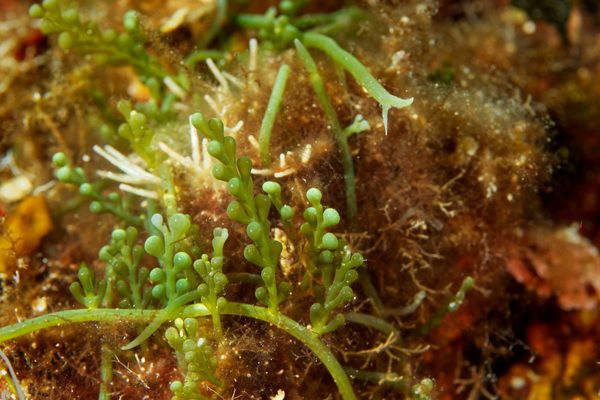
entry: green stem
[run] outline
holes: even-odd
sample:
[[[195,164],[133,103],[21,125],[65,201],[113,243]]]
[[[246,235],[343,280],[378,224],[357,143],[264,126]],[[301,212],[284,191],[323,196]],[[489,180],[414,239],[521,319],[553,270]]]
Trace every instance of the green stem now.
[[[101,349],[101,382],[98,400],[110,400],[110,386],[112,379],[113,374],[112,361],[113,354],[109,347],[105,344],[102,344]]]
[[[166,211],[167,216],[170,216],[178,212],[176,191],[173,174],[170,165],[167,163],[161,163],[159,170],[159,175],[161,179],[161,183],[162,195],[161,199],[164,207]]]
[[[208,60],[206,59],[220,60],[225,58],[225,52],[217,50],[201,49],[189,54],[184,60],[184,64],[189,67],[191,67],[196,64],[203,61]]]
[[[314,90],[324,110],[326,116],[330,123],[342,157],[342,163],[344,174],[348,218],[352,224],[356,224],[357,209],[357,205],[355,185],[355,176],[353,162],[351,153],[347,138],[342,129],[337,116],[325,87],[323,80],[318,71],[317,65],[311,55],[299,40],[294,41],[299,56],[308,72]]]
[[[352,21],[361,17],[363,13],[358,8],[352,7],[346,8],[329,13],[305,14],[298,17],[292,20],[293,25],[300,30],[312,29],[313,28],[317,29],[321,33],[325,33],[320,30],[335,25],[338,29],[347,25]]]
[[[239,14],[236,18],[236,22],[238,25],[247,29],[269,29],[272,25],[277,12],[277,11],[274,7],[270,7],[264,15],[250,14]]]
[[[259,133],[259,144],[261,159],[264,166],[268,166],[271,164],[270,147],[270,140],[273,126],[280,107],[288,78],[291,71],[290,67],[284,63],[279,69],[266,110],[264,115]]]
[[[379,83],[362,63],[350,53],[343,49],[332,39],[322,34],[314,32],[307,32],[302,35],[301,42],[309,48],[316,48],[324,52],[338,64],[348,71],[370,95],[383,106],[398,108],[402,108],[412,104],[412,98],[408,99],[403,99],[391,94]]]
[[[131,295],[132,304],[133,308],[140,309],[144,307],[143,300],[143,286],[142,288],[143,283],[139,282],[138,277],[139,277],[138,266],[134,264],[133,257],[129,251],[127,255],[128,260],[129,280],[131,291],[132,297]]]
[[[218,341],[221,341],[223,334],[221,321],[220,314],[220,310],[218,310],[216,304],[215,306],[215,310],[211,311],[212,320],[213,324],[213,329],[215,333],[215,337],[216,337]]]
[[[73,323],[96,322],[106,322],[115,323],[124,321],[131,322],[146,322],[152,319],[160,310],[108,309],[77,309],[56,312],[33,318],[11,325],[0,328],[0,343],[37,331],[48,328]]]
[[[348,71],[356,80],[368,93],[374,99],[382,105],[382,114],[385,130],[387,134],[387,115],[390,108],[401,108],[409,106],[413,102],[413,98],[405,99],[390,94],[377,80],[361,62],[350,53],[341,48],[334,40],[322,34],[315,32],[307,32],[301,35],[301,42],[308,47],[318,49],[324,52],[338,64]]]
[[[373,371],[366,371],[349,368],[345,368],[346,373],[353,379],[360,380],[380,385],[387,385],[396,390],[405,393],[411,388],[405,378],[395,373],[385,373]]]
[[[363,291],[368,298],[372,300],[375,310],[380,314],[384,312],[385,308],[377,290],[374,285],[369,274],[366,266],[362,266],[358,268],[359,282]]]
[[[346,321],[358,324],[372,328],[377,330],[387,335],[394,334],[399,340],[400,335],[396,328],[393,325],[386,321],[373,315],[360,313],[348,313],[344,315]]]
[[[316,334],[306,327],[278,312],[271,312],[267,308],[246,304],[229,302],[220,312],[225,315],[237,315],[257,319],[270,323],[283,330],[306,345],[320,360],[328,370],[335,382],[343,400],[356,400],[350,381],[344,369],[327,346],[323,344]],[[57,312],[38,317],[12,325],[0,328],[0,343],[46,328],[72,323],[93,322],[108,322],[113,323],[126,321],[131,322],[148,322],[157,319],[163,310],[98,309],[77,309]],[[175,309],[169,315],[174,318],[203,317],[211,315],[208,309],[202,304],[195,304]]]

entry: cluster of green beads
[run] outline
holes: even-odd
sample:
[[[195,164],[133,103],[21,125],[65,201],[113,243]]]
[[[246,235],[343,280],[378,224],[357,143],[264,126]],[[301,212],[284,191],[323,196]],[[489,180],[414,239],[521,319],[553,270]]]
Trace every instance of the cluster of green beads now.
[[[137,229],[129,226],[126,230],[122,229],[117,229],[113,231],[110,244],[102,247],[99,253],[99,259],[106,263],[107,267],[112,269],[116,281],[115,285],[119,298],[118,304],[119,308],[126,308],[143,309],[147,308],[150,302],[151,298],[150,288],[146,285],[149,274],[148,269],[140,266],[144,251],[143,247],[137,243],[138,235]]]
[[[87,308],[112,307],[116,303],[119,308],[146,309],[151,301],[150,288],[146,286],[148,275],[148,269],[139,266],[144,252],[141,246],[136,244],[138,233],[136,228],[130,227],[126,229],[115,229],[112,233],[110,243],[102,247],[99,252],[99,259],[105,263],[104,278],[97,280],[94,270],[89,267],[84,263],[79,267],[78,274],[79,282],[73,282],[70,286],[70,290],[74,297]]]
[[[178,93],[189,89],[190,84],[188,78],[183,72],[173,77],[165,70],[158,59],[148,54],[145,48],[145,41],[140,25],[139,14],[133,10],[126,12],[123,17],[123,32],[118,32],[113,29],[101,29],[94,21],[82,21],[76,6],[65,6],[61,0],[45,0],[40,4],[31,5],[29,12],[32,17],[40,20],[40,29],[45,34],[58,34],[58,45],[65,50],[72,49],[84,54],[92,55],[98,62],[120,65],[130,65],[137,73],[142,81],[150,91],[153,101],[148,104],[151,110],[158,111],[157,104],[163,102],[163,108],[167,109],[176,93],[167,93],[165,79],[169,79],[179,87]]]
[[[225,136],[222,122],[217,119],[206,120],[202,114],[193,114],[190,119],[193,126],[210,140],[208,147],[209,154],[220,162],[213,167],[213,174],[216,179],[227,182],[228,191],[235,199],[228,205],[227,214],[230,219],[240,223],[246,225],[246,232],[252,243],[247,245],[244,250],[244,257],[253,264],[261,267],[261,275],[264,285],[257,288],[255,292],[256,298],[272,310],[276,310],[279,304],[287,298],[291,292],[291,287],[286,281],[278,284],[276,279],[277,269],[282,250],[282,244],[276,240],[270,238],[271,223],[268,217],[271,207],[274,202],[283,220],[289,220],[293,215],[293,210],[288,206],[283,205],[280,196],[281,189],[271,184],[266,185],[266,193],[260,193],[254,196],[254,183],[251,175],[252,161],[247,157],[243,156],[238,158],[236,152],[236,140],[230,136]]]
[[[322,194],[318,189],[312,188],[307,191],[306,197],[311,206],[305,210],[303,216],[305,221],[301,226],[301,231],[307,241],[307,256],[308,272],[303,283],[305,288],[311,279],[320,278],[318,283],[313,285],[313,291],[318,301],[310,308],[310,317],[313,331],[319,334],[331,332],[344,324],[344,315],[338,314],[332,319],[333,312],[353,298],[354,294],[350,285],[359,278],[356,269],[363,264],[363,257],[358,253],[352,253],[347,245],[337,238],[336,234],[326,231],[340,223],[340,216],[336,209],[326,208],[321,204]]]
[[[175,327],[170,327],[165,331],[165,336],[169,345],[175,350],[180,368],[184,376],[184,381],[176,380],[171,383],[170,388],[173,393],[172,400],[200,400],[213,398],[201,394],[199,385],[204,382],[208,382],[213,385],[218,387],[222,384],[215,376],[217,364],[217,360],[213,355],[213,351],[206,339],[200,336],[197,319],[187,318],[183,320],[179,318],[174,321]]]
[[[141,157],[149,166],[155,166],[155,152],[152,144],[152,140],[154,136],[154,132],[149,126],[147,116],[142,112],[133,109],[132,104],[128,101],[122,100],[117,103],[117,108],[125,120],[118,128],[118,134],[130,143],[131,147],[137,155]]]
[[[307,240],[308,255],[307,260],[308,264],[307,269],[309,273],[317,275],[331,268],[334,258],[334,251],[338,249],[339,242],[335,234],[326,231],[340,223],[340,214],[333,208],[325,208],[321,203],[322,195],[321,191],[315,188],[312,188],[307,191],[306,196],[311,206],[306,209],[303,214],[304,222],[301,226],[300,230]]]
[[[324,300],[313,304],[310,309],[310,317],[313,331],[319,334],[327,333],[335,330],[343,325],[345,321],[343,314],[337,314],[332,318],[333,312],[354,298],[354,293],[351,286],[358,278],[357,268],[363,265],[364,259],[360,253],[352,253],[348,246],[344,246],[338,253],[335,258],[342,258],[336,266],[332,281],[323,280],[323,286],[325,289],[325,296]]]
[[[41,5],[35,4],[31,6],[29,12],[32,17],[41,20],[40,29],[45,35],[58,33],[58,43],[61,48],[66,49],[76,48],[86,53],[91,53],[104,60],[115,63],[127,63],[134,60],[134,66],[141,67],[145,62],[150,69],[150,58],[145,50],[140,28],[138,13],[132,10],[124,14],[123,25],[125,32],[119,33],[112,29],[101,30],[97,24],[89,21],[85,22],[81,20],[76,6],[64,6],[60,0],[44,0]],[[163,73],[157,71],[160,79]]]
[[[208,254],[203,254],[201,258],[197,260],[193,263],[193,268],[204,281],[197,288],[202,303],[208,309],[212,316],[216,336],[220,338],[221,334],[220,311],[226,306],[227,300],[223,297],[219,295],[224,289],[228,282],[228,278],[222,271],[224,259],[223,252],[224,245],[228,237],[228,233],[227,229],[221,228],[215,228],[213,232],[213,238],[212,242],[213,250],[213,256],[209,259]]]
[[[144,244],[145,251],[157,259],[160,266],[151,270],[149,275],[150,281],[154,283],[152,290],[152,296],[165,306],[178,297],[192,290],[194,281],[192,274],[192,259],[186,251],[175,252],[177,244],[185,238],[191,226],[190,216],[178,213],[169,217],[166,225],[161,214],[154,214],[149,221],[158,232],[149,236]]]
[[[82,263],[78,270],[78,276],[79,282],[72,282],[69,288],[71,293],[77,301],[84,305],[86,308],[93,309],[105,306],[105,297],[109,283],[107,279],[96,280],[95,271],[85,263]]]
[[[103,184],[99,183],[91,183],[87,178],[85,173],[81,167],[74,167],[69,164],[67,156],[60,151],[53,156],[52,161],[56,168],[55,175],[59,182],[70,184],[77,186],[80,194],[90,200],[89,209],[94,214],[110,213],[116,216],[131,225],[142,226],[142,220],[137,216],[133,215],[128,211],[124,201],[119,194],[111,191],[108,195],[104,195],[101,190]]]

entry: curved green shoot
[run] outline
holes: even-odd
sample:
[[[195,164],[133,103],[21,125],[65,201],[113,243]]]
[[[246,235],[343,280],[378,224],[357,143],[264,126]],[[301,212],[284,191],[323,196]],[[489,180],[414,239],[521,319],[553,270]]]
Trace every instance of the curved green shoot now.
[[[386,335],[393,335],[396,339],[397,342],[400,338],[400,333],[392,324],[385,320],[369,314],[351,312],[344,314],[345,320],[349,322],[358,324],[377,330]]]
[[[392,95],[380,84],[360,61],[350,53],[343,49],[332,39],[322,34],[315,32],[307,32],[302,34],[301,41],[305,46],[318,49],[324,52],[338,64],[349,72],[368,93],[374,99],[379,102],[382,107],[382,114],[386,135],[388,124],[388,113],[391,108],[403,108],[412,104],[414,98],[405,99]]]
[[[289,77],[291,70],[289,66],[284,64],[279,68],[272,91],[259,132],[259,144],[261,160],[264,165],[268,167],[271,163],[270,146],[270,141],[272,130],[275,120],[280,108],[288,77]]]
[[[178,297],[171,301],[167,307],[159,311],[154,318],[134,340],[121,348],[123,350],[130,350],[140,345],[147,340],[165,323],[168,321],[173,320],[180,316],[181,307],[191,302],[200,298],[200,294],[195,291],[191,291]]]

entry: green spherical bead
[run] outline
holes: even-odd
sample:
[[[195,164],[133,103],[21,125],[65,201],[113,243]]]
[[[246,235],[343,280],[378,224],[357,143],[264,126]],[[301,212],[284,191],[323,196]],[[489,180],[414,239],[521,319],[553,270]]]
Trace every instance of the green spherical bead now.
[[[52,162],[55,166],[60,167],[64,167],[68,162],[67,156],[63,152],[59,152],[54,154],[52,158]]]
[[[199,130],[202,130],[205,121],[204,116],[200,113],[194,113],[189,117],[189,121],[194,127],[195,128]]]
[[[336,236],[332,233],[327,232],[324,236],[323,234],[322,243],[323,248],[330,250],[334,250],[337,249],[339,242]]]
[[[337,210],[336,210],[332,208],[328,208],[324,211],[323,216],[323,224],[327,227],[335,226],[335,225],[339,224],[340,220],[340,216]]]
[[[280,214],[282,219],[285,220],[289,220],[293,218],[294,212],[293,208],[288,205],[285,205],[281,207]]]
[[[246,225],[249,221],[249,219],[241,204],[235,200],[228,205],[227,209],[227,213],[228,217],[232,220]]]
[[[473,277],[469,276],[468,277],[464,279],[462,284],[461,286],[461,290],[466,291],[471,289],[475,283],[475,281]]]
[[[69,166],[65,165],[65,166],[60,167],[55,173],[57,179],[61,182],[66,183],[70,181],[72,177],[72,170]]]
[[[73,25],[77,23],[79,20],[79,15],[76,8],[70,8],[62,12],[62,16],[63,20],[69,24]]]
[[[160,284],[153,287],[151,293],[153,297],[157,299],[161,299],[165,297],[166,293],[166,290],[164,285],[162,284]]]
[[[333,262],[334,258],[334,256],[332,252],[328,250],[324,250],[326,251],[321,252],[319,256],[319,260],[324,264],[330,264]]]
[[[58,37],[58,45],[63,49],[70,49],[73,45],[74,40],[72,35],[68,32],[61,32]]]
[[[358,272],[354,269],[350,269],[352,270],[347,271],[344,277],[344,280],[349,284],[353,283],[354,282],[358,279]]]
[[[320,190],[316,188],[311,188],[307,191],[306,196],[309,202],[314,205],[320,204],[320,202],[322,198],[322,194]]]
[[[145,241],[144,246],[145,251],[149,254],[155,257],[159,257],[163,255],[164,251],[164,242],[162,238],[156,235],[152,235]]]
[[[146,116],[142,113],[138,112],[134,110],[130,112],[130,124],[135,128],[139,129],[145,124],[147,120]]]
[[[363,264],[364,263],[364,259],[362,255],[359,253],[354,253],[351,258],[351,262],[355,265],[359,266]]]
[[[224,297],[219,297],[217,300],[217,305],[216,303],[217,309],[221,310],[227,306],[228,302]]]
[[[287,14],[288,14],[294,11],[295,10],[295,6],[293,1],[289,0],[282,0],[279,5],[279,8],[282,13]]]
[[[95,214],[98,214],[102,213],[106,211],[105,207],[99,202],[97,201],[92,201],[89,206],[90,213],[91,212]]]
[[[268,297],[266,288],[261,286],[262,287],[258,287],[255,291],[255,297],[260,301],[266,304]]]
[[[263,183],[262,188],[263,191],[268,194],[273,195],[279,195],[281,192],[281,186],[276,182],[270,181],[266,181],[268,182]]]
[[[126,30],[130,32],[138,31],[139,27],[139,17],[137,12],[133,10],[129,10],[131,11],[126,12],[124,16],[123,24]]]
[[[56,25],[50,21],[45,19],[42,19],[40,23],[40,30],[43,34],[47,35],[53,33],[57,31]]]
[[[98,257],[101,260],[99,261],[108,262],[111,258],[112,260],[113,255],[112,255],[110,250],[110,246],[104,246],[99,250]]]
[[[352,289],[348,286],[344,286],[340,291],[338,296],[342,299],[343,299],[344,302],[353,299],[354,295],[354,293]]]
[[[222,288],[228,283],[228,279],[227,279],[226,275],[220,272],[216,272],[213,278],[215,286]]]
[[[204,297],[204,296],[208,296],[210,292],[209,289],[208,285],[205,283],[203,283],[198,286],[197,290],[200,295]]]
[[[187,253],[183,252],[178,252],[174,257],[173,261],[176,268],[181,270],[185,269],[190,268],[192,264],[192,260],[190,256]]]
[[[127,235],[126,231],[122,229],[115,229],[112,233],[112,239],[116,241],[121,241],[125,239]]]
[[[252,163],[251,159],[245,156],[243,156],[238,159],[237,164],[239,172],[242,177],[249,177],[252,167]]]
[[[33,4],[29,9],[29,13],[30,17],[35,18],[42,18],[44,15],[44,11],[42,7],[38,4]]]
[[[207,149],[208,153],[212,156],[216,158],[219,158],[223,153],[223,148],[224,150],[223,144],[215,140],[211,140],[208,144]]]
[[[81,195],[86,196],[91,196],[93,193],[93,188],[91,184],[87,183],[83,183],[79,188],[79,191]]]
[[[317,222],[317,217],[318,215],[317,210],[313,207],[308,207],[304,212],[303,216],[305,221],[314,226]]]
[[[230,174],[228,173],[226,168],[221,164],[216,164],[218,165],[214,165],[212,169],[212,173],[216,180],[227,181],[230,176]]]
[[[190,228],[191,224],[190,218],[186,214],[177,213],[169,217],[168,221],[169,227],[174,237],[180,238],[186,234]]]
[[[170,384],[170,389],[173,393],[177,393],[182,391],[183,389],[183,383],[180,381],[175,381]]]
[[[263,281],[266,285],[270,285],[274,282],[275,278],[275,273],[273,269],[274,268],[268,267],[264,268],[261,272],[261,277]]]
[[[188,292],[191,290],[191,286],[188,280],[184,278],[177,280],[176,285],[176,292],[179,294],[183,294]]]
[[[153,268],[150,272],[150,273],[149,277],[152,282],[157,283],[163,282],[165,280],[166,276],[165,271],[160,268],[156,267],[158,268]]]
[[[43,0],[42,5],[44,9],[49,10],[57,10],[59,7],[58,0]]]
[[[163,224],[163,218],[161,214],[153,214],[150,219],[151,224],[155,227],[159,229],[161,229]]]
[[[222,138],[222,136],[224,129],[224,125],[223,123],[220,119],[216,118],[211,118],[208,122],[208,126],[213,132],[214,133],[220,135]]]
[[[235,177],[229,180],[228,185],[228,190],[230,194],[237,197],[241,194],[242,186],[242,182],[239,178]]]
[[[179,338],[179,334],[176,328],[172,327],[169,327],[165,332],[165,336],[167,340],[170,344],[178,340]]]
[[[120,198],[119,194],[115,192],[111,192],[110,194],[109,192],[108,199],[112,202],[117,202]]]
[[[261,237],[262,231],[262,225],[259,223],[255,221],[251,222],[247,225],[247,227],[246,232],[249,238],[254,241],[258,241]]]

